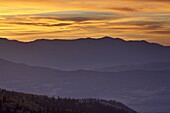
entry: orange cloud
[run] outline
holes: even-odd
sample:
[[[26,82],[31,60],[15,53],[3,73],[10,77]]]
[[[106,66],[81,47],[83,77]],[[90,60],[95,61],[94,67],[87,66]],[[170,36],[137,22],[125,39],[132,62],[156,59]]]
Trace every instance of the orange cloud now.
[[[170,0],[103,0],[85,0],[87,1],[79,0],[25,0],[27,1],[19,0],[0,0],[1,4],[0,5],[1,9],[0,10],[0,31],[1,37],[7,37],[12,39],[16,39],[24,41],[32,40],[44,37],[52,39],[53,38],[66,38],[89,37],[101,37],[105,35],[109,35],[115,37],[122,37],[128,39],[136,38],[137,39],[144,39],[153,41],[155,40],[161,43],[165,43],[165,41],[162,41],[163,37],[169,37],[170,21],[169,23],[170,13],[170,8],[168,3]]]

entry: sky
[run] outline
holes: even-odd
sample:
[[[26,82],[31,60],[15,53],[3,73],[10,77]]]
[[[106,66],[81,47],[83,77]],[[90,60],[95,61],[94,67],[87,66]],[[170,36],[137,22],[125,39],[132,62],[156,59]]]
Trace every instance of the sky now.
[[[24,41],[30,41],[43,38],[50,39],[71,39],[91,37],[97,38],[105,36],[117,37],[122,38],[126,40],[146,40],[150,42],[154,42],[170,46],[170,10],[169,3],[170,5],[170,0],[24,0],[0,0],[0,37],[17,40]]]

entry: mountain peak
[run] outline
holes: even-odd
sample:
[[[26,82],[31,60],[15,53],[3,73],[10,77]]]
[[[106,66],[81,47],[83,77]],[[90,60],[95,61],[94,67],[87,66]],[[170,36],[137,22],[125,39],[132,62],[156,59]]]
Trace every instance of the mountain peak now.
[[[1,37],[0,36],[0,41],[9,41],[9,39]]]
[[[11,40],[7,38],[0,37],[0,42],[19,42],[17,43],[21,42],[17,40]]]
[[[102,40],[100,39],[105,40],[113,40],[122,41],[126,41],[120,38],[114,38],[109,36],[105,36],[101,38],[98,39]]]

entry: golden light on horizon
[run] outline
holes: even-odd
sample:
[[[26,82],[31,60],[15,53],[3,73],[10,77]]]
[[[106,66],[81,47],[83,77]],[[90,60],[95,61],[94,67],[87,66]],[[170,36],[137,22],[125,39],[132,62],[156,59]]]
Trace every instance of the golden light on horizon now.
[[[92,0],[87,0],[84,2],[81,0],[29,0],[25,1],[19,0],[7,0],[9,1],[0,0],[1,4],[0,5],[0,31],[1,37],[5,37],[11,39],[15,39],[23,41],[29,41],[41,38],[54,39],[73,39],[83,37],[102,37],[106,35],[108,36],[117,37],[123,38],[127,40],[133,39],[138,40],[145,40],[160,43],[166,45],[170,45],[170,8],[169,6],[170,0],[143,0],[142,2],[135,0]]]

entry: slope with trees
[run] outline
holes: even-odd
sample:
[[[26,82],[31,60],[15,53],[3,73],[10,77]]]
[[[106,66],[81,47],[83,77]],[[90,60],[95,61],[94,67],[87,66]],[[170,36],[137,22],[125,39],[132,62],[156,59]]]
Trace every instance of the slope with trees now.
[[[95,99],[77,99],[63,98],[57,97],[59,98],[50,98],[46,96],[41,96],[30,94],[19,93],[11,91],[12,92],[1,89],[0,90],[0,113],[136,113],[135,111],[118,102],[114,101],[110,101]]]

